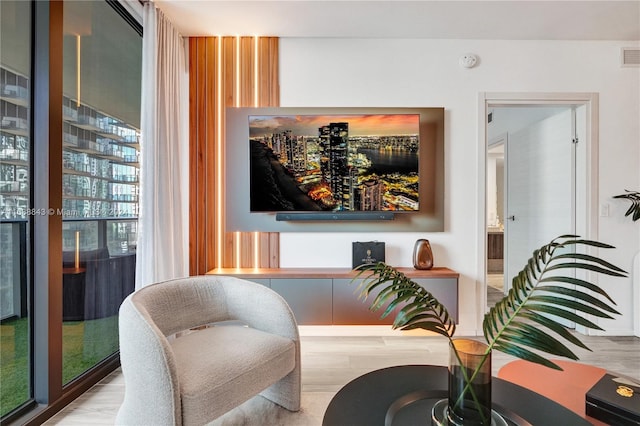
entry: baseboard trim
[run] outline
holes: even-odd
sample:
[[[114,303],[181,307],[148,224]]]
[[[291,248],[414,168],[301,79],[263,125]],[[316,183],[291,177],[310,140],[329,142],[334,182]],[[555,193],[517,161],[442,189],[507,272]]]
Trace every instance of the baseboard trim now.
[[[47,405],[42,404],[37,408],[16,421],[20,424],[26,426],[36,426],[42,424],[60,411],[66,406],[84,393],[101,380],[120,366],[119,352],[105,359],[103,362],[84,375],[81,376],[66,386],[63,391],[63,395],[55,401]]]

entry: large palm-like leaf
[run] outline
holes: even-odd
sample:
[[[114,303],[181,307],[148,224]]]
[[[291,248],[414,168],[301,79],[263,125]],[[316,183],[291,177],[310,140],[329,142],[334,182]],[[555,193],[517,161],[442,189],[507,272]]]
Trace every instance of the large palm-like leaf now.
[[[589,240],[584,240],[572,235],[563,235],[534,251],[525,268],[512,280],[512,288],[507,295],[492,308],[484,317],[483,326],[484,335],[491,349],[507,353],[523,359],[557,369],[561,368],[530,349],[573,359],[579,359],[567,346],[546,331],[552,331],[560,337],[578,346],[588,349],[583,343],[567,330],[563,324],[553,316],[574,322],[588,328],[601,329],[598,325],[575,312],[579,312],[601,318],[612,318],[610,314],[619,314],[610,304],[616,305],[605,291],[595,284],[562,273],[570,269],[581,269],[612,276],[625,277],[625,271],[597,257],[591,255],[566,251],[578,246],[588,246],[600,248],[614,248],[609,245]],[[612,304],[591,295],[587,291],[598,294]]]
[[[455,332],[455,323],[450,316],[447,310],[432,294],[400,272],[382,262],[375,264],[366,264],[359,267],[359,271],[354,280],[364,275],[364,278],[358,287],[360,299],[365,300],[377,288],[382,288],[371,304],[369,310],[376,311],[389,302],[381,317],[387,317],[397,306],[405,304],[397,314],[393,324],[394,329],[400,328],[404,330],[419,328],[434,332],[450,338]]]
[[[597,285],[564,273],[571,269],[581,269],[612,276],[625,277],[625,271],[595,256],[567,251],[577,246],[587,246],[599,248],[613,248],[612,246],[595,241],[581,239],[573,235],[563,235],[534,251],[526,266],[513,280],[513,285],[509,293],[486,314],[483,323],[483,331],[490,350],[497,350],[556,369],[561,368],[534,351],[576,359],[578,357],[559,339],[563,339],[583,348],[589,349],[553,316],[569,320],[588,328],[601,329],[598,325],[575,312],[603,318],[611,318],[611,314],[619,313],[602,298],[615,305],[609,295]],[[381,317],[387,317],[397,306],[404,305],[395,318],[393,328],[409,329],[420,328],[443,335],[451,339],[455,332],[455,323],[444,306],[432,294],[397,270],[383,263],[363,265],[354,279],[364,277],[358,288],[360,298],[365,299],[378,288],[380,292],[371,303],[370,310],[375,311],[388,304]],[[600,295],[600,299],[591,295],[587,291]],[[559,338],[554,337],[545,330],[554,332]]]
[[[631,205],[627,211],[626,210],[625,216],[632,216],[632,220],[636,221],[640,219],[640,192],[634,191],[625,190],[627,193],[614,196],[613,198],[623,199],[627,199],[631,201]]]

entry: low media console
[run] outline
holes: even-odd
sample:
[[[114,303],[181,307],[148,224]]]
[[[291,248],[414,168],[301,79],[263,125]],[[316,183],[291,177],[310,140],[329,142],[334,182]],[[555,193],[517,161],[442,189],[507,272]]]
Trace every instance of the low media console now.
[[[353,270],[345,268],[277,268],[273,269],[257,268],[225,268],[210,270],[208,274],[232,276],[249,280],[268,286],[280,294],[290,305],[300,325],[383,325],[392,323],[395,315],[390,315],[381,321],[382,310],[372,312],[368,310],[372,296],[365,302],[357,298],[356,289],[359,282],[351,280],[357,275]],[[458,321],[458,273],[447,268],[437,267],[430,270],[416,270],[412,268],[397,268],[436,297],[440,302],[446,306],[451,316]]]

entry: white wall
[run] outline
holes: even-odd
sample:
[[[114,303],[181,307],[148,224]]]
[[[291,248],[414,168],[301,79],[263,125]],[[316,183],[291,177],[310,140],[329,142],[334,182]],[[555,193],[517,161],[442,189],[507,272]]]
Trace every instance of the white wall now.
[[[389,106],[406,107],[445,106],[445,233],[385,233],[383,222],[380,233],[368,234],[336,233],[314,234],[282,233],[280,243],[281,267],[349,267],[351,263],[351,241],[384,240],[387,245],[387,262],[396,266],[410,266],[413,245],[417,238],[428,238],[432,244],[436,266],[446,266],[460,272],[460,334],[478,331],[481,325],[477,323],[482,276],[478,276],[478,213],[477,197],[479,156],[484,156],[484,148],[478,143],[478,92],[599,92],[600,130],[599,201],[610,205],[610,216],[599,218],[599,239],[617,246],[618,250],[602,253],[606,258],[630,271],[633,257],[640,248],[639,225],[622,216],[628,205],[610,197],[627,189],[640,189],[640,68],[620,68],[620,47],[634,44],[626,42],[437,40],[280,38],[280,81],[282,106]],[[632,285],[630,279],[601,279],[600,283],[618,303],[622,316],[615,322],[601,322],[608,334],[633,334]],[[480,56],[479,66],[464,70],[458,64],[458,58],[469,51]]]

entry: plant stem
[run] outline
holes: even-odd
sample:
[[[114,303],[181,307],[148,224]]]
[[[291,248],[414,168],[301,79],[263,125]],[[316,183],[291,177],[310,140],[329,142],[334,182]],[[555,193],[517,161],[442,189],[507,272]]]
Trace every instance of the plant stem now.
[[[469,392],[474,402],[479,409],[481,405],[479,401],[474,389],[471,387],[471,383],[477,375],[480,369],[487,360],[490,353],[490,348],[484,353],[480,364],[474,371],[470,379],[465,368],[460,368],[465,381],[465,386],[454,406],[455,407],[459,406],[466,392]],[[450,346],[453,350],[457,360],[462,367],[463,363],[454,343],[452,336],[447,333],[446,337],[448,338]],[[419,296],[426,296],[426,290],[421,287],[418,291]],[[478,411],[482,417],[483,424],[489,419],[485,418],[482,410],[478,409]],[[429,302],[428,306],[430,311],[437,314],[433,305]],[[444,322],[440,321],[441,326],[446,329],[446,325]],[[440,319],[440,315],[434,315],[439,319]]]
[[[465,386],[459,396],[454,405],[454,408],[459,406],[463,399],[466,392],[469,392],[482,418],[484,424],[488,419],[485,418],[481,409],[481,404],[477,397],[474,390],[471,386],[473,381],[488,358],[491,351],[489,347],[485,352],[481,361],[472,374],[471,378],[467,378],[466,369],[462,368],[461,369],[465,382]],[[454,352],[459,364],[463,366],[463,363],[455,346],[456,345],[452,345]]]
[[[488,358],[497,340],[502,333],[515,318],[525,304],[528,299],[534,293],[532,292],[525,300],[525,302],[519,304],[501,330],[491,341],[487,340],[488,346],[486,351],[480,363],[476,368],[470,378],[467,377],[466,371],[463,368],[462,371],[466,384],[454,405],[456,408],[462,401],[466,392],[469,391],[476,405],[479,406],[480,404],[471,385],[473,381]],[[558,246],[550,250],[549,255],[549,261],[545,263],[543,268],[537,280],[538,283],[540,279],[546,272],[546,268],[553,257],[553,254]],[[462,362],[458,353],[454,345],[452,346],[459,363],[462,365]],[[481,416],[483,411],[479,410],[481,414]],[[452,340],[450,337],[450,343]]]
[[[509,319],[504,325],[501,330],[491,341],[487,340],[488,346],[480,363],[473,372],[472,377],[468,379],[465,369],[461,369],[466,384],[454,405],[455,408],[461,403],[464,398],[465,393],[468,391],[479,408],[480,404],[471,385],[473,381],[488,358],[496,342],[501,335],[503,330],[507,329],[509,324],[514,320],[528,299],[534,293],[532,292],[523,302],[518,305]],[[549,255],[549,261],[544,263],[544,267],[537,278],[536,283],[539,282],[540,278],[546,273],[546,269],[549,263],[553,258],[553,254],[558,246],[550,250]],[[459,363],[462,365],[462,362],[454,344],[453,349]],[[478,410],[480,413],[482,416],[482,411]],[[482,418],[484,422],[486,419]]]

